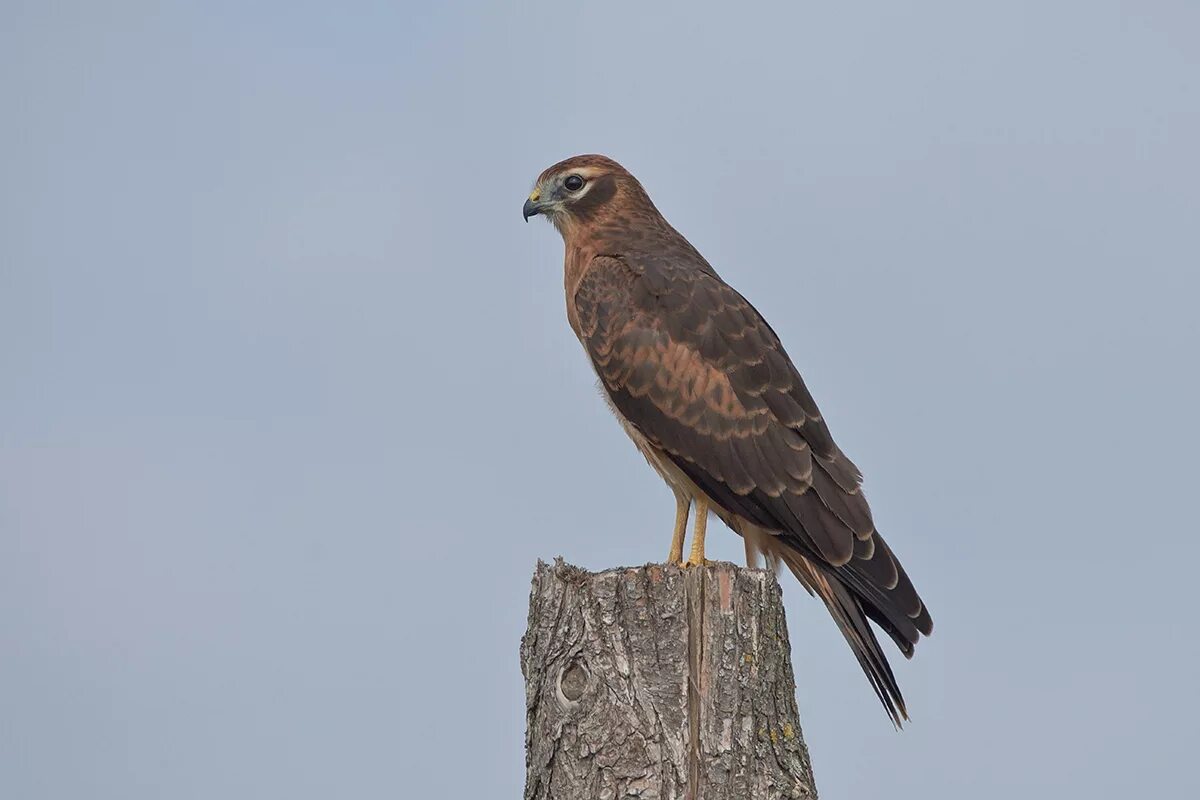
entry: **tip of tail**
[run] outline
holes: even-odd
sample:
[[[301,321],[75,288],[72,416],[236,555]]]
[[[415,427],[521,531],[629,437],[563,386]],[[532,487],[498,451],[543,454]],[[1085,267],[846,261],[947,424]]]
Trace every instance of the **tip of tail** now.
[[[839,597],[840,610],[834,616],[862,669],[896,729],[900,730],[909,719],[905,702],[889,663],[886,658],[856,599],[843,590],[847,604],[843,604]]]
[[[881,648],[861,603],[841,582],[828,576],[803,557],[788,553],[783,555],[783,560],[804,586],[823,600],[850,647],[872,687],[896,729],[901,730],[909,718],[904,699],[889,663]]]

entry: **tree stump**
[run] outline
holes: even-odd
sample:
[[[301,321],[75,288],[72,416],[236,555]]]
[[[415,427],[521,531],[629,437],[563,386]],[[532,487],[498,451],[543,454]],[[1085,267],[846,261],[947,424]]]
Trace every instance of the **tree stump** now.
[[[558,561],[552,566],[539,561],[533,580],[528,627],[520,650],[527,697],[526,800],[614,800],[631,796],[649,800],[733,800],[817,797],[810,762],[799,724],[787,632],[779,585],[771,572],[721,563],[683,570],[671,565],[650,565],[591,573]]]

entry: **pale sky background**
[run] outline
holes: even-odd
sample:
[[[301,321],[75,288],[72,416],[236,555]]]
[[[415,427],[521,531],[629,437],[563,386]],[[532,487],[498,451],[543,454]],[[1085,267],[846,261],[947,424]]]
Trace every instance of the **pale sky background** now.
[[[933,610],[936,634],[897,670],[914,722],[895,734],[825,610],[789,580],[785,584],[801,713],[823,798],[1200,797],[1195,489],[1200,428],[1200,5],[1191,2],[817,3],[372,3],[9,3],[0,8],[0,798],[517,798],[522,790],[524,703],[517,656],[534,561],[559,555],[593,569],[662,559],[673,515],[671,496],[612,422],[564,316],[560,240],[547,224],[521,224],[520,205],[541,168],[575,152],[607,152],[639,175],[666,216],[764,313],[787,344],[843,446],[864,470],[876,517]],[[711,553],[736,559],[741,541],[714,522]]]

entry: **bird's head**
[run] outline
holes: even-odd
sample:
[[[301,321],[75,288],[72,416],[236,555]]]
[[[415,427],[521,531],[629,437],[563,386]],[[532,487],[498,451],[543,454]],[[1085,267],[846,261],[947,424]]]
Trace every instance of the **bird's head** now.
[[[600,155],[580,155],[566,159],[544,170],[538,178],[531,193],[523,205],[523,216],[526,221],[533,215],[544,215],[564,234],[581,224],[586,224],[607,215],[622,201],[637,198],[649,201],[637,180],[619,164],[611,159]]]

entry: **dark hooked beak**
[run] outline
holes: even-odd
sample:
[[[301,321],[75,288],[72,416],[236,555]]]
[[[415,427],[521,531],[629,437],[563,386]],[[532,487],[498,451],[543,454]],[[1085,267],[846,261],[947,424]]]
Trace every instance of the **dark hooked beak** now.
[[[522,213],[523,213],[523,219],[527,222],[530,217],[537,215],[541,212],[542,206],[535,197],[532,196],[524,202]]]

